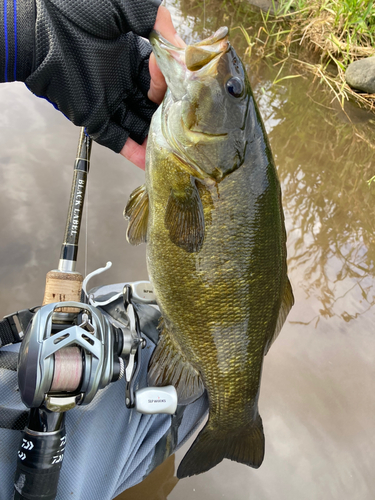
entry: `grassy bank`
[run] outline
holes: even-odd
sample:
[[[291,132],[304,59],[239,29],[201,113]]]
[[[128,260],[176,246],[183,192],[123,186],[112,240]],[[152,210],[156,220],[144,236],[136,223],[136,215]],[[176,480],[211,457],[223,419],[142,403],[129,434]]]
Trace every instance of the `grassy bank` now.
[[[299,66],[300,73],[304,70],[312,72],[328,86],[344,108],[345,100],[353,98],[362,106],[375,111],[375,96],[353,91],[345,82],[345,70],[350,63],[360,58],[375,55],[375,6],[373,0],[279,0],[277,4],[273,2],[273,9],[266,13],[262,13],[263,24],[255,33],[253,28],[242,25],[240,27],[248,43],[248,52],[254,51],[262,57],[275,58],[280,66],[279,75],[275,82],[298,75],[283,75],[284,62],[291,57]]]

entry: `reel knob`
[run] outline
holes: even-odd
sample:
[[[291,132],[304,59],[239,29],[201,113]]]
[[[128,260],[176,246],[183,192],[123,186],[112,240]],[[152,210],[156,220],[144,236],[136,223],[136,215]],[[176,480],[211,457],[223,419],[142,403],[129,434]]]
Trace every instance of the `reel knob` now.
[[[174,386],[167,386],[163,387],[146,387],[135,392],[135,410],[144,414],[168,414],[172,415],[176,412],[178,399],[177,396],[177,392]]]

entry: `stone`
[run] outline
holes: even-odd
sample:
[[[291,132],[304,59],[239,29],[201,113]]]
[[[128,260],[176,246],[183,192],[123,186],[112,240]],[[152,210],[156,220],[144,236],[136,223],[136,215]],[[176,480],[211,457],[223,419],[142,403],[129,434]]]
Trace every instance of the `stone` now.
[[[250,0],[249,3],[255,6],[264,11],[272,10],[271,11],[272,14],[273,10],[273,5],[272,0]],[[278,0],[274,1],[274,2],[276,10],[278,9]]]
[[[346,71],[345,76],[346,81],[351,88],[365,92],[369,94],[375,94],[375,56],[364,58],[365,59],[358,60],[350,64],[349,65]]]

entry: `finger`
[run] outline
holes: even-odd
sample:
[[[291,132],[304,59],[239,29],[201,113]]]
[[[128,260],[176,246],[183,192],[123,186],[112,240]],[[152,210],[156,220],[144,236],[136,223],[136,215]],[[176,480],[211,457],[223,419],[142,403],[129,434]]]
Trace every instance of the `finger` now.
[[[128,139],[129,133],[126,129],[119,124],[110,119],[103,123],[100,123],[98,129],[95,129],[90,125],[86,127],[88,133],[97,143],[102,145],[111,149],[118,154],[122,149],[127,139]]]
[[[160,6],[158,10],[155,22],[154,29],[160,33],[163,37],[176,46],[182,48],[186,46],[185,42],[178,36],[172,22],[171,15],[166,7]]]
[[[124,146],[120,152],[120,154],[130,161],[138,167],[145,170],[145,163],[146,151],[147,137],[144,141],[142,145],[140,145],[130,138],[128,138]]]
[[[177,47],[185,47],[186,45],[184,41],[178,36],[173,25],[170,12],[164,6],[159,7],[155,23],[154,28],[157,31],[165,38]],[[149,69],[151,77],[150,89],[148,93],[148,98],[159,105],[161,103],[167,88],[166,82],[162,73],[157,65],[155,56],[152,53],[149,60]]]
[[[158,104],[162,102],[164,95],[167,89],[167,86],[163,75],[157,64],[156,59],[153,53],[151,53],[149,61],[149,70],[151,78],[150,84],[150,88],[148,92],[148,98],[152,101]]]

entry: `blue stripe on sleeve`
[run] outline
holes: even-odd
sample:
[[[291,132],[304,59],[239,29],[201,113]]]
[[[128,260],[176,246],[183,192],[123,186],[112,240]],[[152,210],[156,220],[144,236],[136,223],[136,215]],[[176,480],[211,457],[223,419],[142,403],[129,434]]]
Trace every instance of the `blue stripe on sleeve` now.
[[[13,0],[13,8],[14,28],[14,80],[16,80],[17,57],[17,0]]]
[[[7,76],[8,70],[8,35],[7,14],[7,0],[4,0],[4,26],[5,46],[5,70],[4,81],[8,83],[8,74]]]

